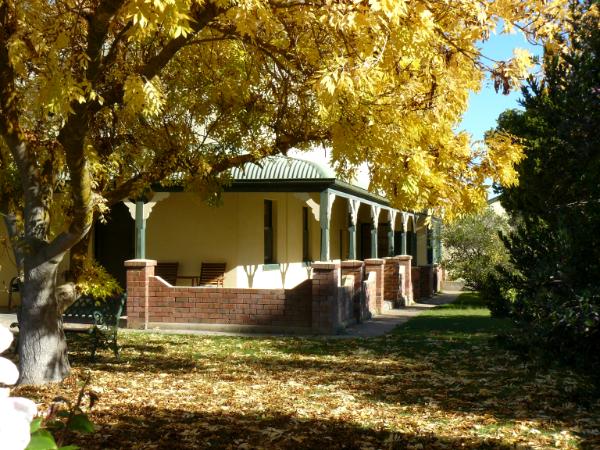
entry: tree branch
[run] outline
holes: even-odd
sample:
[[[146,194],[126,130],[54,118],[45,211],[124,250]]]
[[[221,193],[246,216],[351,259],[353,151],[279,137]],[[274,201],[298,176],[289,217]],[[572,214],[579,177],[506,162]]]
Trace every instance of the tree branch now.
[[[41,182],[39,173],[31,157],[30,151],[19,122],[19,107],[18,102],[19,98],[16,86],[16,74],[9,59],[8,48],[9,39],[17,30],[17,21],[15,11],[11,9],[10,2],[1,2],[0,7],[0,134],[3,138],[17,166],[24,195],[25,203],[25,236],[37,240],[44,239],[47,231],[47,224],[44,219],[46,212],[41,200]]]
[[[203,5],[194,4],[191,16],[193,19],[191,26],[193,32],[184,37],[183,34],[170,41],[163,47],[159,53],[148,59],[138,72],[139,75],[149,80],[157,76],[174,57],[180,49],[188,45],[191,40],[213,20],[228,9],[219,7],[211,3],[206,3]],[[124,93],[123,84],[117,84],[109,91],[103,95],[105,103],[109,105],[122,103]],[[96,103],[96,109],[102,106]]]
[[[109,68],[111,64],[113,64],[116,59],[118,48],[123,39],[132,26],[132,22],[130,20],[121,30],[116,36],[111,46],[107,55],[102,61],[101,68],[101,72],[103,72]]]
[[[59,133],[58,140],[65,150],[66,161],[70,176],[70,184],[74,215],[67,232],[61,233],[35,257],[40,262],[53,258],[65,252],[87,234],[93,224],[93,201],[92,182],[84,147],[89,128],[90,121],[95,111],[91,108],[90,103],[80,103],[74,100],[71,104],[73,113],[69,115],[65,124]],[[125,0],[105,0],[100,3],[88,20],[89,26],[88,31],[86,53],[90,61],[85,74],[87,80],[95,80],[100,73],[102,49],[107,37],[110,24],[113,18],[123,4]]]

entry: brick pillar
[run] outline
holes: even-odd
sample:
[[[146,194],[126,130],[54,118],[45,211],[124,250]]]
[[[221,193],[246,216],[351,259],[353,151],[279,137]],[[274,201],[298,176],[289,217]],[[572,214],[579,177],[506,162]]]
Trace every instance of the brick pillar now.
[[[127,325],[128,328],[142,328],[146,329],[148,324],[149,302],[149,277],[154,276],[154,270],[157,262],[155,260],[137,259],[125,261],[125,265],[127,272],[127,316],[128,314]]]
[[[422,291],[423,289],[422,295],[428,298],[432,296],[434,292],[433,287],[433,273],[434,269],[433,265],[426,265],[421,268],[422,272]]]
[[[384,278],[384,300],[391,303],[391,307],[394,308],[398,307],[401,295],[400,276],[400,262],[394,258],[390,257],[388,258],[384,258],[384,266],[383,270]]]
[[[376,296],[374,305],[369,305],[371,312],[372,313],[380,314],[382,310],[382,306],[385,293],[383,268],[384,259],[372,258],[370,259],[365,259],[365,278],[367,278],[369,273],[374,272],[376,273]]]
[[[338,305],[339,265],[335,263],[321,262],[316,262],[312,264],[312,330],[317,333],[326,334],[334,334],[339,326],[337,309]]]
[[[422,297],[421,288],[421,274],[420,267],[413,266],[411,269],[412,283],[413,300],[418,300]]]
[[[363,312],[365,309],[361,303],[362,298],[361,292],[362,288],[364,263],[359,260],[347,260],[341,262],[341,273],[342,277],[348,275],[354,275],[353,311],[353,317],[357,322],[361,322],[366,319]]]
[[[404,285],[402,288],[402,292],[404,303],[406,306],[410,305],[414,302],[413,297],[413,286],[411,265],[412,257],[411,255],[400,255],[393,258],[399,261],[399,265],[404,269],[399,269],[402,274],[403,272],[403,279]]]
[[[444,276],[442,267],[438,264],[434,264],[433,267],[433,278],[434,282],[433,285],[434,293],[440,292],[441,291],[441,287],[444,280]]]

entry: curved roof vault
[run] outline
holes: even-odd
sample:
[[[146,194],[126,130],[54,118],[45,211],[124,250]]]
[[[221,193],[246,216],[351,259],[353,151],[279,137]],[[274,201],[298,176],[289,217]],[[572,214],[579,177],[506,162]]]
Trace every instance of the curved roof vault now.
[[[344,196],[351,198],[357,197],[364,200],[368,203],[375,204],[390,208],[390,202],[384,197],[371,192],[366,189],[338,179],[332,169],[313,161],[279,155],[267,157],[256,163],[250,162],[246,163],[240,167],[230,169],[232,180],[231,184],[224,189],[228,192],[321,192],[330,189]],[[156,192],[167,191],[182,191],[182,186],[173,186],[167,187],[156,184],[152,187]]]
[[[338,179],[333,171],[329,167],[325,167],[316,162],[279,155],[265,158],[258,163],[247,163],[240,167],[232,169],[231,173],[233,180],[232,185],[225,190],[233,192],[319,192],[330,189],[367,200],[385,206],[389,206],[389,201],[385,198],[362,188]]]
[[[335,179],[335,175],[330,168],[322,166],[316,162],[283,156],[272,156],[264,159],[257,163],[249,162],[240,167],[232,169],[231,174],[235,180],[296,180],[319,179]]]

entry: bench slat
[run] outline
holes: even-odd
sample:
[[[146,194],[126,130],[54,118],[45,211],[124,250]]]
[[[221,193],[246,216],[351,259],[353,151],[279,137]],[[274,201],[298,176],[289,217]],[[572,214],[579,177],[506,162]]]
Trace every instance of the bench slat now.
[[[223,286],[224,280],[224,276],[226,269],[226,263],[201,263],[201,271],[199,279],[199,285],[210,285]]]
[[[155,268],[155,275],[159,276],[172,285],[175,286],[177,282],[177,279],[179,264],[178,262],[158,262]]]

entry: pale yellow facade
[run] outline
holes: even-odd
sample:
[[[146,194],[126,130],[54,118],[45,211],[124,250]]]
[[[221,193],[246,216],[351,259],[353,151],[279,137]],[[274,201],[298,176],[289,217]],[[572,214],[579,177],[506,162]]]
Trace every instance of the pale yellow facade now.
[[[319,260],[321,252],[320,193],[266,192],[225,192],[221,206],[209,206],[195,193],[174,192],[155,204],[146,222],[146,257],[161,262],[179,262],[179,275],[190,276],[199,276],[202,262],[223,262],[227,265],[224,287],[281,288],[292,288],[310,277],[310,261]],[[331,206],[331,215],[329,225],[330,260],[348,259],[350,234],[348,230],[349,204],[347,198],[336,196]],[[8,288],[10,280],[17,273],[11,252],[5,241],[6,235],[4,224],[0,223],[0,306],[8,304]],[[264,245],[264,200],[273,201],[274,264],[265,264]],[[417,264],[422,265],[427,262],[427,233],[423,222],[417,225]],[[362,203],[358,212],[357,241],[357,256],[360,257],[361,239],[360,225],[368,227],[372,219],[371,205]],[[303,207],[308,209],[308,261],[303,261]],[[380,215],[380,223],[389,222],[391,217],[387,211]],[[68,269],[68,254],[59,271],[59,275]],[[13,302],[18,302],[18,294]]]
[[[225,287],[282,288],[292,288],[310,277],[310,266],[303,259],[303,208],[307,208],[309,213],[309,261],[319,260],[321,236],[319,193],[307,193],[258,192],[254,193],[231,192],[223,194],[222,206],[209,206],[193,193],[173,193],[166,199],[156,204],[147,222],[146,241],[146,258],[169,262],[179,262],[179,275],[198,276],[202,262],[226,262]],[[330,259],[334,261],[347,259],[349,250],[348,213],[348,199],[337,196],[332,204],[329,228],[330,244]],[[274,207],[274,253],[276,264],[264,264],[264,200],[272,200]],[[417,228],[417,260],[421,265],[427,262],[427,228],[423,225]],[[359,223],[368,223],[372,220],[369,206],[364,205],[359,211]],[[358,245],[361,237],[357,235]]]
[[[424,224],[419,227],[418,225],[416,234],[417,238],[417,252],[416,257],[417,261],[416,262],[417,265],[425,265],[427,262],[427,228]]]
[[[223,262],[227,264],[224,287],[291,288],[310,277],[310,267],[302,260],[303,242],[303,207],[309,208],[309,225],[310,259],[318,259],[320,242],[319,207],[314,198],[308,194],[275,193],[224,193],[222,206],[213,207],[206,204],[194,193],[174,193],[156,205],[147,221],[146,244],[146,257],[160,261],[179,261],[179,275],[199,275],[201,262]],[[273,201],[274,229],[274,250],[275,264],[264,264],[264,200]]]
[[[0,305],[4,306],[8,305],[8,293],[10,280],[17,275],[17,270],[11,248],[8,239],[4,221],[0,221]]]
[[[498,196],[491,200],[488,204],[491,209],[495,214],[499,216],[506,217],[507,215],[506,211],[502,205],[500,201],[500,197]]]

